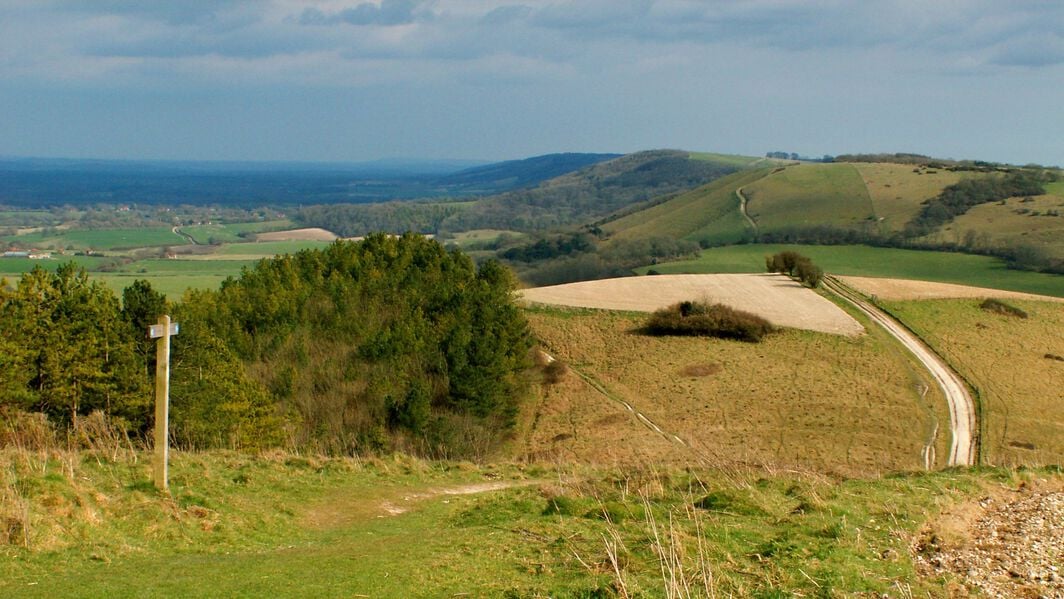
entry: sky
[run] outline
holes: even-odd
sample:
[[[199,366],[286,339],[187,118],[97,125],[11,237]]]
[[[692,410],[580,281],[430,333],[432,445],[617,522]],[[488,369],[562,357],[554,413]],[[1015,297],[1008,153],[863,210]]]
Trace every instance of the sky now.
[[[357,161],[391,158],[504,160],[555,152],[620,152],[667,148],[758,155],[777,150],[813,155],[861,152],[913,152],[948,158],[1064,165],[1064,2],[1012,0],[823,0],[803,2],[779,0],[254,0],[0,0],[0,156],[139,159]]]

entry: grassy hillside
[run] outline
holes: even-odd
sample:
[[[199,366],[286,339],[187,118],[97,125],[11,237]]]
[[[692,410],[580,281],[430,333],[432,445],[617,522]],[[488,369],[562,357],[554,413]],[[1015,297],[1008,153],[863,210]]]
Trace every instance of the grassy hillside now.
[[[1051,356],[1064,356],[1064,313],[1059,304],[1011,300],[1007,302],[1024,310],[1029,317],[1021,318],[993,313],[980,309],[980,300],[925,300],[887,303],[888,308],[944,355],[978,390],[983,402],[983,452],[986,463],[1004,465],[1064,464],[1064,358],[1059,360]]]
[[[688,152],[659,150],[627,155],[591,166],[576,172],[544,182],[535,188],[507,193],[482,199],[468,208],[446,218],[440,226],[442,230],[453,232],[476,229],[510,229],[523,231],[540,230],[596,220],[625,207],[660,196],[700,186],[736,170],[730,160],[723,164],[705,159],[692,159]]]
[[[747,211],[762,233],[803,226],[827,224],[842,228],[861,229],[874,225],[876,220],[871,200],[860,174],[854,166],[847,164],[804,164],[777,169],[767,176],[744,187],[743,192],[748,198]]]
[[[923,201],[935,197],[947,186],[957,182],[963,177],[963,173],[948,170],[923,168],[919,166],[888,163],[853,163],[862,178],[873,206],[873,210],[883,230],[888,232],[899,231],[920,212]]]
[[[169,596],[328,596],[435,597],[452,595],[550,597],[667,596],[686,586],[697,595],[760,597],[906,594],[943,596],[956,579],[944,574],[920,576],[911,547],[922,546],[930,558],[937,547],[962,541],[955,516],[983,497],[1061,480],[1050,472],[941,473],[839,481],[807,473],[722,472],[699,468],[576,469],[422,462],[408,459],[325,459],[279,454],[259,457],[222,453],[173,455],[172,498],[158,496],[147,483],[149,456],[99,452],[0,452],[0,484],[11,535],[0,548],[0,594],[19,597],[164,595]]]
[[[763,244],[750,244],[703,250],[698,259],[656,264],[651,268],[664,274],[693,273],[764,272],[764,257],[785,250],[795,250],[810,257],[827,272],[844,275],[903,278],[954,283],[1064,297],[1064,276],[1028,272],[1008,269],[1002,260],[991,257],[954,253],[859,246],[830,246]],[[648,266],[637,270],[644,272],[652,267]]]
[[[938,234],[938,238],[959,243],[967,241],[979,247],[992,247],[1019,243],[1037,248],[1052,257],[1064,259],[1064,194],[1035,196],[1027,198],[1011,198],[1005,201],[977,206],[948,225]]]
[[[630,239],[661,236],[698,241],[708,246],[735,243],[749,236],[753,233],[740,211],[740,201],[735,190],[760,179],[768,173],[768,168],[736,173],[722,178],[707,185],[681,194],[662,203],[607,223],[601,227],[615,239]]]
[[[749,463],[855,474],[922,468],[922,452],[933,430],[940,401],[935,391],[922,399],[916,389],[924,375],[874,327],[868,335],[856,338],[789,330],[756,344],[700,338],[652,337],[637,333],[647,315],[573,309],[535,309],[527,312],[533,331],[544,347],[598,392],[588,394],[577,382],[544,395],[532,433],[531,452],[597,463],[636,463],[645,455],[659,463],[682,463],[703,458],[721,466]],[[633,414],[617,409],[623,400],[663,430],[666,443],[642,444],[645,434],[633,437],[633,442],[605,443],[639,422]],[[575,389],[581,393],[580,417],[575,421],[569,410],[552,408],[553,404],[575,405],[565,394]]]

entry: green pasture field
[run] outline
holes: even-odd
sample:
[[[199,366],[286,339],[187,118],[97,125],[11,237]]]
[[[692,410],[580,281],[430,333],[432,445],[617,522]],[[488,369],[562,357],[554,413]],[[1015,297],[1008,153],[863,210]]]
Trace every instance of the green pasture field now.
[[[477,245],[481,245],[496,242],[501,236],[507,236],[513,239],[517,239],[525,236],[525,234],[520,232],[507,230],[489,229],[478,229],[454,233],[449,239],[440,241],[448,242],[452,242],[462,248]]]
[[[998,488],[1014,489],[1040,478],[1061,480],[1050,471],[1009,472],[1001,470],[900,475],[882,479],[834,480],[810,474],[648,468],[625,470],[424,462],[407,458],[320,458],[276,454],[261,457],[232,453],[172,454],[170,497],[154,492],[148,481],[151,457],[119,451],[115,460],[90,452],[16,453],[9,449],[0,455],[0,488],[18,498],[6,521],[25,525],[9,544],[0,546],[0,594],[16,597],[206,596],[385,597],[609,597],[614,596],[665,597],[686,585],[700,596],[879,596],[905,590],[905,596],[943,596],[952,579],[943,575],[919,576],[909,546],[920,534],[950,536],[936,524],[939,515]],[[493,483],[497,490],[447,494]],[[666,567],[657,556],[675,556]]]
[[[1002,260],[990,257],[965,254],[862,246],[825,246],[770,244],[751,244],[706,249],[696,259],[658,264],[637,269],[638,274],[643,274],[651,268],[662,274],[763,272],[765,268],[764,257],[785,250],[793,250],[808,256],[829,274],[912,279],[952,283],[1064,297],[1064,276],[1038,273],[1008,269]]]
[[[885,301],[887,308],[915,331],[942,355],[976,388],[982,405],[980,426],[983,437],[981,445],[983,462],[992,465],[1034,466],[1064,463],[1064,362],[1051,356],[1064,356],[1064,307],[1060,303],[1004,299],[1007,304],[1022,309],[1027,315],[1026,319],[983,310],[979,299]]]
[[[744,187],[744,194],[748,198],[747,211],[762,233],[802,226],[827,225],[837,227],[862,229],[876,223],[873,206],[864,182],[856,168],[849,164],[802,164],[784,168]]]
[[[173,233],[170,227],[145,227],[143,228],[97,229],[74,229],[62,231],[39,232],[16,236],[9,236],[2,239],[6,242],[15,244],[20,247],[39,248],[73,247],[79,249],[114,250],[175,245],[183,245],[187,243],[186,239]]]
[[[155,290],[163,294],[172,301],[179,300],[188,289],[217,289],[230,276],[235,275],[215,273],[211,274],[204,273],[196,274],[167,274],[163,275],[154,273],[90,273],[90,279],[102,282],[120,296],[123,290],[135,281],[139,279],[147,280]]]
[[[665,202],[605,224],[602,228],[618,239],[630,239],[663,236],[709,242],[713,244],[735,243],[752,232],[740,211],[740,201],[734,190],[760,179],[768,173],[767,168],[733,174],[702,187],[682,194]]]
[[[281,241],[224,244],[212,255],[224,260],[229,258],[224,257],[239,256],[243,259],[248,259],[266,257],[271,257],[282,254],[293,254],[305,249],[323,249],[334,243],[329,241],[299,240]]]
[[[1053,182],[1045,185],[1046,193],[1048,194],[1055,195],[1060,197],[1064,197],[1064,180]]]
[[[285,230],[293,226],[292,221],[286,219],[282,220],[220,224],[185,226],[179,227],[180,231],[192,237],[198,244],[219,243],[238,243],[250,240],[243,238],[240,234],[256,233]]]

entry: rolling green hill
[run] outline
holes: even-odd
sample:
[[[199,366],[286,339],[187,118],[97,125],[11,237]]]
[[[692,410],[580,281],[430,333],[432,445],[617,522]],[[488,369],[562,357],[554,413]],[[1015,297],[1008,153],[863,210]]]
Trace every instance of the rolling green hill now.
[[[626,155],[544,182],[532,189],[511,192],[479,200],[466,209],[446,218],[440,228],[452,232],[488,228],[524,231],[541,230],[596,220],[628,206],[702,185],[737,170],[733,158],[721,163],[705,157],[694,159],[687,151],[657,150]]]
[[[657,205],[617,219],[602,225],[603,230],[618,239],[632,239],[642,237],[664,236],[701,242],[705,245],[720,245],[737,242],[752,235],[753,231],[740,212],[740,200],[736,193],[737,189],[761,179],[768,173],[768,168],[738,172],[691,191],[686,192]]]
[[[823,224],[849,229],[862,229],[876,222],[873,206],[866,187],[857,168],[848,164],[805,164],[778,168],[766,176],[743,187],[743,192],[748,198],[747,211],[762,233]]]

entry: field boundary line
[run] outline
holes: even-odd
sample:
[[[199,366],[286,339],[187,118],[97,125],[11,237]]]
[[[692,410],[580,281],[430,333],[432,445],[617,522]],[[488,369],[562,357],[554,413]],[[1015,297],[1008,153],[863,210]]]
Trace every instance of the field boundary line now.
[[[570,364],[565,364],[568,368],[593,389],[611,401],[619,404],[635,417],[637,421],[653,432],[672,442],[676,443],[688,449],[694,450],[689,443],[677,435],[666,431],[625,400],[615,396],[606,389],[599,381]],[[555,361],[554,357],[546,352],[542,352],[549,362]]]

